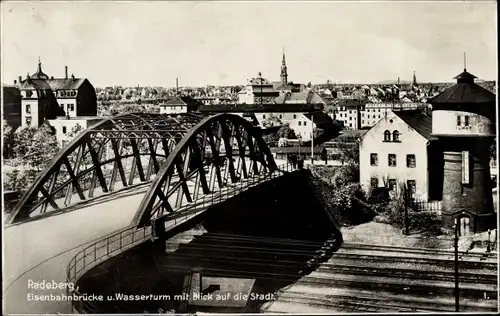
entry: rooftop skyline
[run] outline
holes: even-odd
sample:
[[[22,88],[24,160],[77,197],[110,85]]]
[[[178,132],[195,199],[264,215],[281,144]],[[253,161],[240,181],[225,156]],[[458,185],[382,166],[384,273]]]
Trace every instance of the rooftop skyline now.
[[[94,3],[74,2],[2,2],[2,82],[9,85],[17,78],[36,71],[39,56],[42,62],[43,70],[49,76],[64,77],[64,65],[68,66],[70,75],[87,78],[96,86],[122,85],[127,86],[175,86],[176,76],[181,86],[226,85],[241,85],[259,72],[269,81],[279,81],[282,53],[285,48],[289,81],[323,83],[330,79],[334,83],[374,83],[387,80],[411,80],[415,69],[418,82],[452,82],[454,77],[463,70],[463,53],[467,51],[467,70],[484,80],[497,80],[496,1],[460,2],[275,2],[264,3],[248,2],[145,2],[98,2]]]

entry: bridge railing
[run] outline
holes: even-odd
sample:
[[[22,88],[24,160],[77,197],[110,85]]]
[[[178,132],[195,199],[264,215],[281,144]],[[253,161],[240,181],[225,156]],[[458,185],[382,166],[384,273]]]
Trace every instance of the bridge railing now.
[[[147,226],[139,228],[134,226],[124,228],[104,237],[98,241],[88,246],[79,252],[72,258],[67,267],[66,274],[67,282],[75,285],[82,275],[99,264],[135,246],[153,238],[152,226]],[[278,171],[289,172],[296,170],[289,164],[279,165],[277,170],[271,173],[261,173],[250,178],[242,179],[238,182],[229,186],[223,188],[219,191],[202,197],[175,210],[171,217],[166,221],[165,230],[167,231],[192,218],[201,213],[210,206],[215,205],[231,198],[245,190],[266,181],[280,177],[282,174]],[[96,306],[92,303],[82,300],[71,300],[74,311],[79,312],[97,312]],[[81,295],[76,289],[70,290],[68,287],[67,294],[70,296],[79,296]]]

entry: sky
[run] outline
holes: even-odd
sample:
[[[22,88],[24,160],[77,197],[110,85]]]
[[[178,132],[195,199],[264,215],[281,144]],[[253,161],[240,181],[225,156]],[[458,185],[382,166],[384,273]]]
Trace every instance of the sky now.
[[[482,80],[497,80],[496,1],[470,1],[408,2],[398,1],[380,2],[300,1],[288,2],[205,2],[197,1],[175,2],[65,2],[1,1],[2,15],[2,83],[12,84],[17,77],[36,72],[39,56],[44,71],[48,76],[63,77],[65,64],[76,77],[86,77],[96,86],[174,86],[177,77],[180,86],[239,85],[260,73],[270,81],[279,81],[282,51],[286,53],[289,81],[300,82],[324,83],[328,80],[340,83],[374,83],[386,80],[411,80],[415,70],[419,82],[448,82],[464,68],[464,51],[467,55],[467,69]]]

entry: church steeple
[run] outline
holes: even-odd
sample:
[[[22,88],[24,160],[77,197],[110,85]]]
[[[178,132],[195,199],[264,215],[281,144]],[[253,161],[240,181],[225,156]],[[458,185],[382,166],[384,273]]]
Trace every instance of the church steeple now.
[[[280,77],[282,86],[283,85],[287,85],[287,76],[288,78],[286,62],[284,49],[283,48],[282,63],[281,68],[281,72]]]
[[[417,82],[416,78],[415,69],[413,72],[413,86],[417,86]]]

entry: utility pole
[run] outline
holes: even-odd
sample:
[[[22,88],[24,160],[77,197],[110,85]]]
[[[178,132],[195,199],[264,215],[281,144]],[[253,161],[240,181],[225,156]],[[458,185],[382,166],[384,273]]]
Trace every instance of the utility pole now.
[[[405,221],[405,235],[409,235],[409,231],[408,212],[408,201],[409,197],[408,190],[406,185],[405,184],[403,188],[404,192],[404,203]]]
[[[459,280],[458,259],[458,242],[459,238],[458,233],[458,228],[457,219],[455,218],[454,222],[455,238],[454,240],[455,258],[454,266],[455,270],[455,311],[459,313]]]
[[[312,113],[311,116],[311,163],[313,166],[314,162],[314,122],[313,117],[314,113]]]

